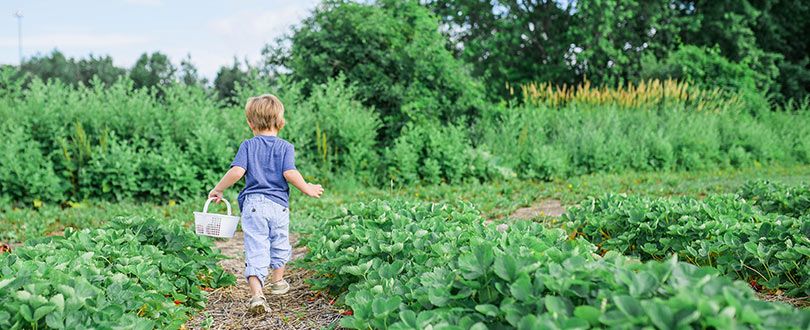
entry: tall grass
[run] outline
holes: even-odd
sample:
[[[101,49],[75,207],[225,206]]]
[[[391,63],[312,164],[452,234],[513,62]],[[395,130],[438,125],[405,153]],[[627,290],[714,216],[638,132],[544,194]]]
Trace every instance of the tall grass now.
[[[688,83],[669,79],[665,80],[654,79],[635,83],[622,84],[614,88],[606,86],[592,86],[590,80],[574,85],[557,85],[547,82],[525,84],[520,86],[520,94],[524,103],[535,106],[543,106],[555,109],[562,109],[569,106],[613,106],[630,109],[644,109],[648,110],[661,108],[705,112],[720,112],[743,108],[745,104],[743,98],[737,95],[726,92],[718,88],[710,90],[704,90]]]

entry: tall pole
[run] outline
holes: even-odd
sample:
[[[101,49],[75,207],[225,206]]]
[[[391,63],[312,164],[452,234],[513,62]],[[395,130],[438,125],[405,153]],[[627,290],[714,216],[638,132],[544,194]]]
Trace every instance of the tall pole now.
[[[23,15],[21,11],[18,11],[13,15],[17,18],[18,22],[18,41],[19,61],[19,65],[21,66],[23,62],[22,33],[22,21]]]

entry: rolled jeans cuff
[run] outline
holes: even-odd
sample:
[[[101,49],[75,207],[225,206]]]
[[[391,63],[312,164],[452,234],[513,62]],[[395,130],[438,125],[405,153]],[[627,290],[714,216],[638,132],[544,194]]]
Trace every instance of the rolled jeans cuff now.
[[[246,266],[245,271],[245,278],[249,280],[249,277],[253,276],[257,277],[263,286],[265,282],[267,275],[267,267],[258,267]]]
[[[274,270],[284,267],[286,264],[286,262],[282,261],[274,261],[270,263],[270,268]]]

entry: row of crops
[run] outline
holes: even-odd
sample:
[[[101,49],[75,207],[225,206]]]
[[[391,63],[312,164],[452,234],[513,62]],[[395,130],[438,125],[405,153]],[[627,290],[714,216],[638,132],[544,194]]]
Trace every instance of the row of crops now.
[[[181,327],[192,313],[205,305],[205,290],[235,284],[235,277],[216,264],[222,257],[212,249],[210,240],[199,237],[177,222],[168,223],[151,218],[116,218],[100,228],[75,231],[68,228],[64,235],[29,240],[25,246],[14,249],[12,253],[0,254],[0,329],[88,329],[92,328],[111,329],[175,329]]]
[[[310,251],[303,263],[315,271],[314,288],[338,294],[354,314],[341,320],[341,327],[354,328],[426,329],[429,325],[444,329],[585,329],[593,327],[630,328],[650,326],[661,329],[696,328],[731,329],[735,328],[798,329],[810,328],[810,310],[797,310],[787,305],[759,301],[747,280],[759,282],[769,292],[784,290],[788,295],[807,296],[810,279],[810,244],[807,218],[808,186],[790,187],[760,182],[746,185],[739,195],[711,196],[702,201],[690,199],[651,199],[613,195],[588,201],[568,213],[566,228],[550,228],[534,222],[515,222],[506,227],[486,226],[475,207],[465,203],[439,204],[399,201],[358,203],[344,210],[341,216],[318,223],[306,244]]]
[[[462,202],[453,204],[418,201],[445,200],[456,192],[436,189],[404,193],[387,201],[355,202],[336,212],[335,207],[344,205],[346,196],[313,204],[301,203],[296,230],[308,233],[303,240],[310,251],[299,265],[313,269],[312,289],[327,291],[354,313],[340,321],[345,328],[423,329],[428,327],[453,329],[546,328],[584,329],[593,327],[718,328],[806,329],[810,324],[810,311],[758,300],[752,287],[764,293],[802,298],[810,295],[810,220],[810,186],[757,181],[746,184],[734,194],[712,194],[702,199],[611,195],[583,200],[559,222],[546,223],[526,221],[506,222],[507,226],[485,225],[478,205]],[[65,229],[64,236],[26,237],[26,244],[0,256],[0,329],[52,328],[179,328],[206,303],[206,290],[233,284],[235,279],[215,263],[222,258],[213,248],[210,240],[196,236],[178,220],[158,220],[162,211],[166,217],[182,217],[186,205],[159,209],[139,209],[146,217],[122,217],[87,225],[85,230]],[[467,194],[486,209],[501,207],[498,201],[536,188],[509,193],[507,185]],[[92,218],[127,210],[90,212]],[[355,201],[381,197],[376,194],[349,199]],[[86,219],[76,207],[75,219]]]
[[[580,207],[570,211],[566,216],[569,226],[575,235],[582,236],[599,247],[601,252],[616,251],[646,260],[662,260],[673,254],[695,265],[715,267],[722,272],[773,291],[781,290],[792,296],[810,296],[810,203],[810,189],[806,187],[791,187],[765,182],[756,182],[745,185],[738,195],[722,195],[710,196],[703,200],[688,198],[669,199],[614,195],[584,201]]]

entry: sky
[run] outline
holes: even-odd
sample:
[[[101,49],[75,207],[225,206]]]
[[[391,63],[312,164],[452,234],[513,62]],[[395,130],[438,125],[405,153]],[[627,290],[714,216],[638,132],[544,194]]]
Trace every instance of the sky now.
[[[240,61],[246,58],[252,63],[259,61],[262,48],[306,17],[317,6],[318,0],[299,0],[291,1],[269,0],[196,1],[184,0],[76,0],[64,1],[42,0],[0,0],[0,64],[18,64],[18,22],[14,12],[22,11],[23,57],[49,53],[56,48],[71,57],[85,57],[90,54],[99,55],[110,55],[118,66],[130,67],[142,53],[158,51],[168,55],[176,65],[188,54],[203,76],[213,79],[220,66],[232,64],[236,56]]]

